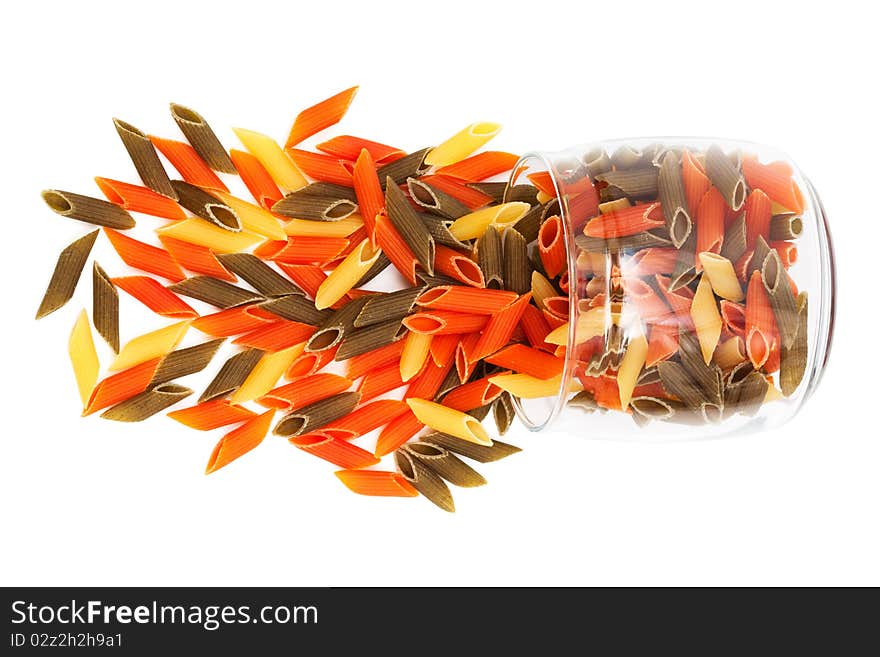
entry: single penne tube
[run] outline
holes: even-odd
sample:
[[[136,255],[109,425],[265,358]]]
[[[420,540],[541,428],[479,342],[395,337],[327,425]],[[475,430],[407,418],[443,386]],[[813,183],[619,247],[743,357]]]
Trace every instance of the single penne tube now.
[[[290,148],[297,145],[306,139],[339,122],[346,113],[358,90],[358,86],[354,86],[319,102],[301,111],[296,117],[286,140],[285,148]]]
[[[502,374],[491,376],[489,380],[495,385],[508,392],[515,397],[526,399],[557,396],[560,392],[562,384],[562,374],[558,375],[549,379],[539,379],[529,375],[520,373]]]
[[[233,127],[233,131],[248,151],[257,158],[279,187],[293,192],[307,185],[307,181],[291,159],[271,137],[254,131]]]
[[[416,305],[433,310],[443,310],[463,313],[491,315],[501,311],[519,298],[514,292],[455,285],[447,285],[432,288],[422,293],[416,300]]]
[[[690,313],[700,345],[704,362],[708,364],[711,360],[719,341],[722,328],[722,321],[712,288],[707,275],[702,275],[698,284],[691,306]]]
[[[205,431],[243,422],[255,417],[255,413],[245,407],[232,404],[225,400],[215,400],[198,404],[193,406],[168,413],[168,417],[188,427],[196,430]]]
[[[166,355],[162,360],[151,381],[149,386],[154,387],[174,380],[204,370],[208,365],[225,339],[221,338],[185,348],[175,350]]]
[[[234,232],[220,228],[199,218],[190,218],[182,221],[178,221],[155,230],[160,237],[167,237],[205,247],[219,253],[232,253],[246,251],[263,240],[262,236],[246,231]]]
[[[706,174],[712,183],[721,193],[726,203],[732,210],[737,211],[741,209],[746,200],[746,182],[741,172],[731,161],[718,146],[712,145],[707,150],[705,156],[705,168]]]
[[[205,473],[209,474],[223,467],[258,446],[263,440],[268,432],[275,410],[269,410],[248,420],[223,436],[214,448],[207,464]]]
[[[174,200],[156,193],[149,188],[102,177],[95,177],[95,181],[108,201],[130,212],[138,212],[167,219],[178,220],[186,219],[187,215],[179,205]],[[133,225],[133,220],[126,220],[126,224]]]
[[[101,418],[121,422],[140,422],[166,409],[192,394],[192,390],[181,385],[171,383],[159,384],[131,398],[123,401],[111,407],[102,413]]]
[[[290,365],[304,350],[305,342],[273,353],[264,354],[250,372],[242,384],[230,397],[231,403],[242,403],[254,400],[267,394],[275,385]]]
[[[216,190],[229,191],[226,186],[190,144],[174,140],[162,138],[151,134],[150,139],[156,149],[170,161],[172,165],[186,182],[208,190]]]
[[[742,286],[735,272],[732,262],[723,256],[710,252],[701,252],[698,256],[699,260],[715,294],[722,298],[735,302],[741,301],[744,297]]]
[[[44,317],[65,305],[72,297],[99,232],[95,230],[81,238],[77,239],[60,252],[49,283],[42,299],[36,315],[37,320]]]
[[[112,279],[113,285],[125,291],[156,313],[165,317],[180,319],[193,319],[198,317],[198,313],[176,295],[151,277],[145,276],[125,276]]]
[[[270,175],[256,157],[245,151],[235,149],[231,149],[230,156],[235,167],[244,184],[258,204],[265,208],[270,209],[284,196]]]
[[[183,338],[189,328],[191,320],[184,320],[157,330],[135,337],[123,346],[116,358],[109,367],[112,372],[126,369],[147,361],[170,353]]]
[[[224,173],[235,174],[237,170],[225,149],[210,126],[200,114],[190,108],[171,102],[170,107],[172,117],[190,144],[204,161],[213,169]]]
[[[441,477],[431,470],[419,460],[413,457],[409,452],[397,449],[394,453],[396,465],[402,476],[409,483],[424,497],[443,510],[452,513],[455,509],[453,499],[448,487]]]
[[[119,329],[119,299],[117,290],[110,278],[96,260],[93,264],[92,285],[92,318],[96,330],[107,342],[114,352],[118,352],[120,344]]]
[[[401,380],[407,382],[420,372],[428,356],[433,335],[431,334],[423,334],[410,331],[404,339],[404,344],[400,359],[400,366]]]
[[[716,364],[723,370],[729,370],[747,359],[744,342],[740,336],[734,336],[720,343],[715,351],[713,359]]]
[[[381,253],[381,249],[371,247],[371,239],[366,238],[348,255],[338,264],[321,284],[318,289],[315,298],[315,307],[320,310],[330,307],[347,294],[373,265]]]
[[[407,334],[407,329],[401,324],[400,317],[361,328],[355,328],[346,333],[334,356],[334,361],[343,361],[375,350],[388,344],[396,342]]]
[[[238,390],[245,381],[264,355],[262,351],[255,349],[248,349],[234,355],[227,360],[199,398],[199,402],[203,403],[221,399],[228,396]]]
[[[420,422],[436,431],[448,434],[481,445],[490,446],[492,441],[479,421],[463,412],[448,408],[440,404],[423,399],[415,398],[410,398],[405,401]]]
[[[61,216],[96,225],[109,227],[123,230],[135,227],[135,219],[118,204],[70,192],[52,189],[43,191],[41,195],[48,207]],[[172,202],[167,197],[165,201]]]
[[[580,313],[577,320],[575,330],[576,344],[582,344],[595,337],[602,336],[605,332],[607,320],[605,310],[601,305],[584,312]],[[546,343],[555,345],[564,346],[568,344],[569,322],[565,322],[550,332],[544,339]]]
[[[291,295],[303,295],[303,291],[289,279],[285,277],[254,255],[247,253],[237,253],[233,254],[221,254],[218,258],[221,264],[227,269],[240,277],[258,292],[268,298],[284,297]]]
[[[648,350],[648,343],[644,335],[640,334],[630,337],[626,350],[618,368],[617,379],[621,408],[626,409],[629,405],[641,371],[645,363]]]
[[[261,207],[245,201],[223,191],[214,191],[213,193],[235,212],[240,220],[242,229],[274,240],[286,240],[287,234],[279,220],[269,211]]]
[[[100,367],[99,359],[95,347],[86,311],[82,310],[79,314],[70,335],[68,342],[68,351],[78,389],[84,408],[87,404],[91,394],[97,383]]]
[[[208,276],[196,276],[184,280],[167,288],[172,292],[207,303],[216,307],[225,309],[253,302],[263,301],[264,297],[260,294]]]
[[[674,152],[670,151],[664,155],[659,171],[658,184],[658,194],[667,228],[673,244],[676,248],[681,248],[692,232],[693,228],[693,220],[688,207],[682,176],[682,168],[678,157]]]
[[[146,186],[158,193],[175,200],[177,195],[149,137],[144,133],[132,125],[114,117],[113,122],[118,134],[140,177]]]
[[[273,433],[286,437],[295,437],[319,430],[324,426],[349,414],[354,410],[361,398],[361,393],[349,391],[330,396],[287,413],[274,428]]]
[[[424,160],[425,164],[436,167],[445,167],[460,161],[469,156],[499,133],[501,129],[501,124],[486,122],[481,122],[470,125],[429,151]]]
[[[364,226],[364,222],[359,214],[353,214],[339,221],[329,222],[293,218],[283,225],[283,229],[287,236],[312,236],[346,238]]]
[[[489,225],[497,225],[503,228],[515,224],[531,209],[528,203],[520,202],[511,202],[476,210],[455,220],[449,227],[450,232],[457,240],[469,240],[481,237]]]
[[[400,474],[395,472],[357,469],[359,470],[339,470],[335,474],[340,481],[351,491],[361,495],[391,497],[415,497],[419,495],[418,491]]]
[[[531,289],[532,297],[539,309],[543,309],[545,300],[558,296],[558,292],[554,285],[541,273],[537,271],[533,271],[531,277]]]

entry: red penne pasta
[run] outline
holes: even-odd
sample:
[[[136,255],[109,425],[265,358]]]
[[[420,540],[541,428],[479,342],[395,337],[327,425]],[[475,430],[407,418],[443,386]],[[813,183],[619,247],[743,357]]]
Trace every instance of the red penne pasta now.
[[[431,342],[429,351],[434,363],[439,366],[452,361],[459,341],[459,336],[452,334],[434,336]]]
[[[528,174],[527,175],[527,179],[542,193],[546,195],[556,197],[556,190],[553,181],[552,175],[547,171],[540,171]]]
[[[777,252],[784,267],[787,269],[797,262],[798,254],[797,246],[794,242],[784,241],[775,241],[769,243],[769,246]]]
[[[404,399],[414,398],[423,399],[433,399],[438,394],[440,387],[454,365],[454,357],[449,360],[440,364],[434,363],[433,360],[428,360],[419,374],[413,378],[404,395]],[[458,342],[455,343],[457,348]]]
[[[542,350],[520,344],[512,344],[487,357],[486,362],[515,372],[529,375],[541,379],[549,379],[559,375],[563,372],[565,362],[563,358],[559,358]]]
[[[498,151],[486,151],[466,158],[455,163],[437,169],[436,174],[443,175],[469,182],[478,182],[512,170],[518,160],[518,156],[510,153]]]
[[[581,231],[590,219],[599,214],[599,198],[598,193],[588,178],[584,178],[580,183],[584,183],[584,189],[577,193],[572,189],[566,189],[566,192],[569,196],[568,207],[568,211],[572,228],[576,231]]]
[[[170,412],[166,415],[174,420],[194,429],[205,431],[246,421],[256,416],[254,412],[243,406],[232,403],[224,399],[218,399],[201,403],[194,406]]]
[[[198,313],[190,306],[172,292],[150,277],[144,276],[129,276],[112,278],[113,284],[135,298],[156,313],[165,317],[185,319],[198,317]]]
[[[330,155],[289,148],[288,153],[295,164],[305,175],[315,180],[337,184],[349,187],[353,185],[352,174],[353,166],[351,162],[339,159]]]
[[[562,325],[566,323],[567,319],[560,317],[546,309],[541,311],[547,324],[553,329],[557,328]]]
[[[791,168],[781,163],[760,164],[756,157],[743,157],[742,168],[746,181],[752,190],[761,190],[771,199],[791,211],[797,213],[802,213],[804,209],[804,203],[802,193],[792,178]]]
[[[664,226],[664,221],[660,203],[656,202],[648,204],[639,204],[602,214],[590,220],[586,225],[584,232],[587,236],[601,238],[610,238],[621,237],[635,234]]]
[[[464,412],[472,410],[491,403],[500,396],[503,390],[491,382],[488,376],[462,385],[452,390],[442,398],[442,404],[447,407]]]
[[[669,305],[681,325],[689,330],[693,330],[693,323],[690,313],[690,309],[694,293],[689,287],[683,287],[673,291],[669,290],[670,279],[659,275],[655,275],[655,280],[665,300]]]
[[[291,264],[278,262],[278,266],[290,279],[308,295],[312,298],[316,296],[318,288],[323,283],[327,276],[319,267],[313,265],[303,264]]]
[[[306,352],[297,357],[284,374],[285,378],[289,380],[311,375],[317,373],[327,365],[334,360],[338,347],[315,352]]]
[[[164,236],[159,236],[159,240],[171,256],[181,267],[192,272],[207,275],[234,283],[238,280],[235,275],[228,271],[220,262],[215,255],[209,248]]]
[[[114,249],[123,261],[130,266],[168,279],[177,283],[187,277],[177,263],[168,252],[161,248],[138,241],[110,228],[104,228],[105,233],[109,239]]]
[[[645,396],[659,398],[672,398],[660,382],[655,382],[636,386],[633,390],[632,394],[632,398]]]
[[[390,497],[418,497],[418,491],[398,473],[385,471],[367,470],[340,470],[335,473],[338,478],[349,490],[360,495]]]
[[[412,285],[416,285],[416,270],[417,260],[408,246],[395,229],[388,217],[383,213],[376,217],[374,237],[376,242],[394,266]]]
[[[758,236],[762,236],[765,240],[769,239],[769,230],[772,217],[771,202],[770,198],[760,189],[754,189],[749,195],[746,201],[745,208],[747,243],[748,249],[754,249]]]
[[[274,413],[273,409],[248,420],[243,424],[223,436],[214,448],[208,462],[205,473],[209,474],[227,465],[259,445],[263,440],[268,432]]]
[[[520,323],[527,340],[534,347],[540,349],[547,349],[548,347],[544,341],[551,329],[541,311],[533,305],[529,305],[525,309],[521,318]]]
[[[279,351],[307,341],[315,331],[314,326],[286,320],[279,320],[259,327],[235,339],[232,344],[258,349],[271,353]]]
[[[480,332],[475,332],[461,338],[457,347],[455,359],[455,366],[461,382],[464,383],[468,381],[476,365],[476,361],[473,357],[474,352],[481,336]]]
[[[411,410],[407,410],[392,421],[381,431],[377,441],[374,454],[379,458],[392,452],[404,444],[422,430],[425,425],[421,423]]]
[[[362,403],[398,388],[404,385],[400,372],[400,367],[398,362],[393,362],[366,372],[357,390],[361,393],[361,403]]]
[[[650,367],[673,356],[678,351],[679,345],[679,326],[673,322],[662,322],[662,323],[651,324],[648,339],[648,350],[646,356],[645,366]]]
[[[354,380],[363,376],[369,372],[389,364],[398,362],[402,353],[405,342],[404,340],[399,340],[392,343],[362,354],[349,358],[346,362],[347,366],[347,370],[346,374],[349,379]]]
[[[187,143],[158,137],[150,135],[150,142],[166,157],[186,182],[210,190],[229,191],[227,187],[214,172],[201,158],[192,146]]]
[[[491,316],[474,348],[473,353],[468,356],[475,362],[494,353],[509,343],[515,329],[518,325],[527,305],[531,302],[531,293],[527,293],[520,296],[516,301],[497,313]]]
[[[570,315],[569,298],[566,296],[553,296],[551,297],[546,297],[543,301],[545,312],[550,314],[553,318],[564,322],[568,320]]]
[[[472,210],[475,210],[491,203],[493,198],[476,189],[471,187],[457,179],[448,176],[433,174],[419,177],[421,181],[455,198]]]
[[[162,359],[155,358],[107,377],[98,383],[93,389],[83,412],[83,416],[89,415],[95,412],[131,398],[145,391],[153,377]]]
[[[755,368],[759,369],[766,365],[772,351],[778,347],[777,331],[775,319],[768,295],[763,283],[760,272],[756,270],[751,275],[747,290],[745,310],[745,341],[747,355]]]
[[[320,431],[315,432],[289,438],[290,443],[302,450],[345,469],[356,469],[369,467],[378,463],[379,459],[369,452],[345,440],[334,437]]]
[[[349,240],[345,238],[301,236],[290,236],[287,241],[266,241],[254,250],[254,254],[263,259],[288,264],[302,264],[321,265],[331,261],[340,255],[349,246]]]
[[[445,285],[432,288],[421,294],[416,300],[416,304],[431,311],[438,310],[452,311],[462,313],[491,315],[501,311],[517,299],[517,293],[510,291],[496,290],[483,288],[479,289],[469,287]]]
[[[341,376],[329,373],[317,373],[278,387],[258,399],[258,403],[266,407],[288,411],[301,408],[318,401],[346,391],[351,385],[351,380]]]
[[[353,161],[357,159],[362,150],[366,149],[376,164],[387,164],[407,155],[403,150],[377,142],[348,135],[341,135],[324,142],[317,144],[316,148],[320,151],[344,160]]]
[[[686,148],[682,154],[682,179],[685,191],[685,195],[688,208],[692,217],[697,215],[701,203],[705,194],[709,191],[711,184],[709,179],[701,166]]]
[[[656,274],[672,274],[679,256],[679,250],[674,248],[653,247],[637,251],[626,263],[625,270],[635,276],[650,276]]]
[[[366,232],[375,246],[375,224],[376,216],[385,211],[385,195],[376,172],[376,165],[369,151],[365,147],[359,154],[355,163],[352,176],[352,182],[356,195],[361,216],[363,219]]]
[[[288,136],[285,146],[288,149],[300,143],[304,140],[337,123],[341,120],[347,111],[357,92],[358,86],[353,86],[301,111],[295,119]]]
[[[696,253],[708,252],[719,253],[723,242],[725,227],[725,201],[716,188],[712,187],[704,194],[696,213],[696,232],[697,238]],[[699,257],[695,261],[696,271],[702,271],[702,264]]]
[[[248,152],[235,149],[230,149],[230,157],[242,180],[256,202],[264,208],[269,209],[284,196],[283,195],[269,173],[265,169],[258,159]]]
[[[384,399],[374,401],[363,405],[349,414],[321,428],[321,432],[346,440],[364,435],[388,424],[403,413],[408,411],[408,407],[403,401]]]
[[[741,338],[745,339],[746,330],[745,329],[745,306],[737,303],[726,300],[721,300],[720,305],[720,312],[724,327],[733,334]]]
[[[414,313],[404,319],[403,324],[410,330],[416,333],[431,335],[456,334],[470,333],[476,331],[480,331],[490,319],[487,315],[474,314],[432,309],[432,310]]]
[[[187,215],[181,206],[173,200],[157,193],[149,188],[102,177],[96,177],[95,181],[103,194],[109,201],[130,212],[137,212],[167,219],[178,220],[186,219]]]
[[[469,257],[448,247],[438,244],[435,247],[435,256],[434,265],[435,271],[469,286],[479,288],[485,287],[484,275],[478,264]]]
[[[538,246],[540,258],[548,278],[554,278],[560,274],[566,265],[567,253],[562,223],[560,217],[555,215],[546,219],[541,225],[538,235]]]
[[[248,312],[249,306],[238,306],[199,317],[192,322],[191,326],[206,334],[216,337],[227,337],[253,331],[266,326],[267,320],[255,316]]]

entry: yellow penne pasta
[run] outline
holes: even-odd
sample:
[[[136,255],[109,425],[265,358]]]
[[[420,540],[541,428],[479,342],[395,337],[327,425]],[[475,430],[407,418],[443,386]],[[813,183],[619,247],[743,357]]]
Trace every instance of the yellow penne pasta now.
[[[322,310],[331,306],[349,292],[374,264],[381,253],[381,249],[373,248],[369,237],[363,240],[342,262],[338,264],[320,285],[315,296],[315,305],[318,310]]]
[[[265,168],[277,185],[290,191],[298,190],[306,185],[307,181],[288,155],[283,151],[278,143],[268,136],[254,131],[234,127],[233,131],[245,147]]]
[[[536,200],[542,205],[547,203],[555,197],[547,193],[542,191],[538,191],[536,195]]]
[[[471,154],[486,143],[500,132],[501,124],[486,122],[479,122],[468,126],[431,150],[425,158],[425,164],[437,167],[443,167],[457,162]]]
[[[715,363],[723,370],[728,370],[740,363],[745,361],[747,357],[743,340],[739,336],[735,336],[722,343],[716,348],[713,358]]]
[[[594,337],[604,335],[607,321],[604,307],[596,307],[580,314],[577,321],[576,328],[576,344],[581,344]],[[555,329],[548,334],[545,339],[546,343],[562,346],[566,346],[568,341],[569,323],[566,322]]]
[[[246,251],[263,240],[261,236],[246,231],[234,232],[220,228],[200,218],[191,218],[181,221],[177,221],[156,230],[157,234],[209,248],[218,253],[233,253]]]
[[[347,237],[363,226],[363,221],[360,215],[354,213],[346,218],[332,222],[301,219],[292,219],[284,225],[283,229],[287,236],[304,236],[337,237],[342,238]]]
[[[230,402],[235,404],[248,402],[263,396],[273,388],[286,370],[293,362],[297,358],[304,352],[305,342],[280,351],[264,354],[240,387],[230,396]]]
[[[722,328],[722,321],[711,285],[707,275],[702,275],[691,305],[690,314],[694,324],[704,361],[708,364],[711,360],[719,341]]]
[[[530,375],[519,373],[503,374],[490,377],[490,382],[515,396],[524,399],[529,399],[555,396],[559,394],[562,383],[562,373],[549,379],[539,379]]]
[[[82,310],[78,316],[70,335],[68,345],[68,350],[78,389],[84,408],[88,403],[91,393],[97,382],[100,366],[90,327],[88,316],[85,310]]]
[[[540,309],[545,308],[544,303],[545,299],[553,297],[559,294],[557,290],[544,275],[537,271],[533,271],[531,277],[531,286],[532,298]]]
[[[638,379],[645,362],[648,350],[648,344],[646,338],[641,334],[630,338],[628,346],[618,369],[617,379],[621,408],[626,409],[629,404]]]
[[[401,380],[405,382],[409,380],[421,371],[429,352],[433,336],[434,335],[409,332],[406,337],[400,359],[400,366]]]
[[[227,193],[216,191],[211,192],[217,196],[237,214],[244,229],[253,233],[275,240],[286,240],[287,236],[283,227],[277,218],[269,211],[261,207],[245,201]]]
[[[191,320],[185,320],[139,336],[132,339],[121,348],[118,355],[108,369],[116,371],[127,369],[144,362],[168,354],[177,346],[188,330]]]
[[[473,417],[464,413],[424,399],[411,398],[406,401],[418,421],[437,431],[463,439],[480,445],[491,446],[492,442],[490,438],[480,422]]]
[[[745,296],[733,266],[730,260],[712,252],[702,252],[698,256],[713,290],[719,297],[736,302],[741,301]]]
[[[529,211],[530,207],[528,203],[515,201],[485,208],[476,211],[462,216],[454,221],[449,228],[450,233],[458,240],[467,240],[479,238],[484,234],[489,225],[497,225],[501,227],[506,227],[516,222]]]
[[[769,384],[763,400],[763,403],[771,402],[780,400],[784,398],[783,394],[772,383]]]

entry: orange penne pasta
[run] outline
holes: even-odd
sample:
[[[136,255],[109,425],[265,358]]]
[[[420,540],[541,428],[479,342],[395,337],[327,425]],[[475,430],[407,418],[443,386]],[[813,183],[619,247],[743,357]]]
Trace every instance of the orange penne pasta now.
[[[416,301],[416,305],[433,310],[441,310],[475,314],[494,314],[504,309],[516,300],[518,296],[515,292],[489,289],[479,289],[468,287],[447,285],[434,287],[420,295]]]
[[[551,328],[540,310],[533,305],[530,305],[526,307],[520,320],[520,324],[528,341],[534,348],[545,349],[549,346],[545,344],[544,340],[550,332]]]
[[[459,336],[452,334],[435,336],[432,340],[430,347],[430,355],[436,365],[439,366],[452,361],[459,340]]]
[[[468,313],[462,313],[445,310],[432,310],[411,314],[403,320],[403,324],[412,332],[430,335],[457,334],[469,333],[481,330],[490,321],[487,315]]]
[[[345,469],[354,469],[365,468],[378,463],[379,459],[369,452],[345,440],[331,436],[321,431],[317,431],[289,438],[289,442],[302,450]]]
[[[399,365],[396,361],[371,370],[365,374],[357,390],[361,393],[361,403],[368,401],[376,397],[391,391],[404,385],[401,377]]]
[[[182,281],[186,276],[180,267],[167,251],[159,247],[147,244],[126,236],[119,232],[109,228],[104,228],[105,233],[109,239],[114,249],[122,260],[130,266],[168,279],[174,282]]]
[[[540,171],[532,173],[526,175],[527,178],[535,187],[540,192],[548,196],[556,197],[556,190],[553,181],[552,175],[547,171]]]
[[[324,350],[317,352],[306,352],[297,357],[290,366],[285,373],[285,378],[289,380],[311,375],[320,371],[321,369],[334,360],[338,347]]]
[[[743,157],[742,168],[746,181],[752,190],[761,190],[773,201],[794,213],[802,213],[804,209],[804,203],[802,193],[792,178],[792,172],[790,168],[780,163],[760,164],[755,156]]]
[[[697,215],[700,206],[705,194],[709,191],[711,184],[709,179],[702,168],[689,151],[685,149],[682,154],[682,179],[685,191],[686,200],[691,217]]]
[[[349,244],[349,240],[345,238],[315,237],[307,236],[290,236],[287,241],[273,241],[265,242],[254,250],[254,254],[263,259],[288,264],[306,264],[321,265],[339,257]]]
[[[512,170],[518,160],[518,156],[510,153],[498,151],[486,151],[466,158],[454,163],[437,169],[436,174],[443,175],[469,182],[478,182]]]
[[[236,282],[237,278],[223,266],[212,251],[207,247],[186,242],[162,235],[158,237],[163,246],[180,266],[192,272],[203,274],[231,282]]]
[[[364,435],[381,427],[388,424],[404,412],[408,411],[408,407],[403,401],[384,399],[370,402],[363,405],[349,414],[321,428],[321,432],[342,439],[349,439]]]
[[[355,161],[363,150],[366,149],[376,164],[387,164],[407,155],[403,150],[377,142],[348,135],[341,135],[324,142],[317,144],[316,148],[320,151],[344,160]]]
[[[512,344],[487,357],[486,362],[515,372],[529,375],[539,379],[550,379],[559,375],[563,372],[565,362],[563,358],[560,358],[541,350],[521,344]]]
[[[166,415],[171,418],[193,429],[206,431],[246,421],[256,416],[254,412],[243,406],[232,403],[224,399],[215,399],[190,407],[170,412]]]
[[[339,122],[346,113],[358,90],[357,85],[336,94],[322,101],[303,110],[297,115],[291,128],[284,148],[289,149],[321,131]]]
[[[338,184],[349,187],[353,184],[351,163],[329,155],[296,149],[289,149],[288,153],[298,168],[307,176],[314,180]]]
[[[436,244],[434,266],[436,272],[452,278],[472,287],[481,288],[485,287],[484,275],[478,264],[469,257],[446,246]]]
[[[262,325],[234,340],[233,344],[259,349],[266,352],[277,352],[307,341],[315,331],[314,326],[286,320],[281,320]]]
[[[719,305],[723,324],[725,328],[733,334],[741,338],[745,339],[746,330],[745,329],[745,306],[741,304],[725,300],[721,300]]]
[[[794,242],[784,241],[775,241],[769,243],[769,246],[777,252],[784,267],[787,269],[797,262],[798,252],[797,246]]]
[[[675,323],[670,321],[651,325],[648,340],[648,348],[645,361],[645,366],[650,367],[673,356],[678,350],[679,346],[679,326]]]
[[[383,428],[378,437],[374,453],[376,457],[382,457],[392,452],[405,443],[421,431],[425,425],[421,423],[410,409],[398,416],[391,422]]]
[[[544,307],[544,312],[561,321],[567,321],[570,313],[569,302],[569,298],[566,296],[551,296],[553,297],[548,297],[543,300]]]
[[[493,402],[500,396],[503,390],[491,382],[488,376],[462,385],[452,390],[442,398],[443,406],[464,412],[475,409]],[[498,372],[491,376],[495,376],[502,373]]]
[[[165,317],[186,319],[198,317],[198,313],[190,306],[172,292],[150,277],[144,276],[128,276],[111,279],[113,284],[135,298],[156,313]]]
[[[697,240],[696,253],[708,252],[719,253],[723,242],[725,227],[725,201],[716,188],[712,187],[704,194],[696,213],[696,230]],[[702,270],[702,264],[697,257],[695,264],[697,272]]]
[[[574,230],[582,230],[588,220],[599,214],[599,198],[598,193],[587,177],[580,181],[586,185],[585,189],[576,194],[571,190],[565,190],[570,197],[568,203],[569,214],[571,223]]]
[[[474,352],[468,356],[475,362],[494,353],[508,344],[525,310],[531,299],[531,292],[525,294],[502,310],[491,316],[474,348]]]
[[[679,254],[678,249],[672,248],[654,247],[637,251],[625,264],[625,271],[635,276],[648,276],[656,274],[671,274],[678,260]]]
[[[669,290],[670,279],[659,275],[655,275],[655,280],[664,298],[671,308],[679,322],[682,326],[691,330],[693,329],[693,324],[690,314],[690,309],[694,293],[689,287],[683,287],[673,291]]]
[[[546,219],[541,225],[538,235],[538,245],[540,258],[548,278],[554,278],[560,274],[565,267],[567,252],[561,219],[555,215]]]
[[[747,289],[744,321],[745,325],[745,339],[747,355],[755,368],[759,369],[765,366],[773,350],[777,348],[776,329],[775,317],[771,306],[769,297],[763,284],[760,271],[753,271]]]
[[[146,187],[96,176],[95,181],[101,191],[108,200],[130,212],[136,212],[173,220],[182,220],[187,218],[185,211],[177,202]]]
[[[375,241],[394,266],[412,285],[416,285],[416,271],[417,259],[396,230],[386,214],[382,213],[376,217],[374,232]]]
[[[455,198],[472,210],[480,208],[487,205],[492,201],[491,197],[476,189],[468,186],[459,180],[449,176],[433,174],[419,177],[421,181]]]
[[[635,234],[663,226],[664,221],[660,203],[656,202],[648,204],[642,203],[618,210],[614,210],[596,217],[587,222],[584,232],[587,236],[601,238],[610,238],[621,237]]]
[[[158,137],[150,135],[150,142],[167,158],[185,181],[202,188],[227,192],[228,188],[213,171],[202,159],[191,145],[187,143]]]
[[[376,172],[376,165],[368,149],[364,148],[357,156],[352,175],[352,184],[355,191],[360,213],[368,234],[375,246],[375,224],[376,216],[385,211],[385,195]]]
[[[352,380],[341,376],[329,373],[317,373],[278,387],[258,399],[256,402],[264,406],[288,411],[301,408],[318,401],[346,391],[351,386]]]
[[[476,362],[472,357],[477,344],[480,339],[480,332],[475,332],[461,338],[456,350],[455,365],[459,378],[462,383],[467,382],[473,372]]]
[[[318,289],[326,278],[326,274],[317,266],[306,264],[293,264],[278,262],[278,267],[311,297],[314,298]]]
[[[769,230],[772,217],[771,202],[770,198],[761,189],[753,189],[746,200],[745,209],[747,241],[747,248],[754,249],[758,236],[762,236],[765,240],[769,239]]]
[[[454,358],[443,363],[439,364],[434,363],[433,359],[427,362],[420,373],[413,379],[404,395],[404,399],[413,398],[428,399],[432,399],[438,394],[440,387],[454,365]],[[456,349],[458,342],[456,341]]]
[[[256,157],[246,151],[230,149],[230,157],[242,180],[256,202],[261,206],[267,209],[271,209],[273,205],[284,196],[269,173]]]
[[[626,294],[625,301],[633,304],[637,309],[640,317],[647,325],[665,321],[673,316],[672,311],[665,301],[657,295],[653,288],[641,278],[625,277],[622,282]]]
[[[399,340],[392,343],[362,354],[350,358],[346,361],[347,367],[347,377],[352,380],[359,378],[371,371],[377,369],[390,363],[396,363],[399,359],[403,349],[403,341]]]
[[[162,359],[154,358],[107,377],[98,383],[92,391],[87,404],[83,412],[84,416],[126,400],[146,390]]]
[[[274,410],[269,410],[248,420],[243,424],[223,436],[213,449],[206,468],[206,474],[212,473],[228,464],[258,446],[263,440],[267,434],[274,414]]]
[[[215,337],[227,337],[250,332],[267,325],[269,321],[263,318],[255,316],[248,312],[249,306],[238,306],[199,317],[192,322],[191,326],[202,332]]]
[[[340,470],[335,473],[341,482],[351,491],[358,494],[369,496],[400,497],[418,497],[418,491],[398,473],[394,472],[371,470]]]

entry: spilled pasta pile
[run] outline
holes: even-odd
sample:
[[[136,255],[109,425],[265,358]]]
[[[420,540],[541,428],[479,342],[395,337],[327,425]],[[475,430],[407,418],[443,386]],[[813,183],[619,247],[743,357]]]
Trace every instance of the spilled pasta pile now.
[[[562,387],[567,354],[573,357],[569,404],[588,410],[621,411],[642,425],[654,420],[715,422],[733,413],[751,414],[776,391],[771,378],[779,370],[781,394],[790,395],[800,383],[806,361],[806,300],[785,272],[795,258],[802,200],[789,172],[710,148],[705,154],[664,147],[591,154],[565,175],[564,206],[575,229],[577,286],[569,286],[569,257],[556,188],[548,172],[523,172],[529,184],[506,184],[518,156],[498,151],[476,152],[500,130],[496,124],[474,123],[438,146],[409,153],[378,142],[342,134],[305,151],[302,142],[341,121],[358,89],[351,88],[298,113],[284,147],[260,132],[234,130],[245,150],[226,150],[200,114],[172,103],[171,114],[186,142],[150,136],[118,118],[114,124],[143,184],[95,178],[104,200],[57,189],[43,192],[45,202],[60,215],[99,226],[121,261],[142,274],[114,276],[93,262],[92,323],[84,309],[75,322],[68,347],[85,414],[123,422],[141,421],[161,412],[193,430],[225,430],[207,461],[210,474],[256,448],[270,432],[340,468],[335,475],[353,492],[373,496],[425,497],[447,512],[455,509],[448,484],[470,488],[486,482],[467,461],[491,462],[520,450],[490,437],[482,422],[491,412],[500,435],[512,424],[515,398],[556,397]],[[71,299],[100,230],[74,241],[62,252],[36,317],[48,315]],[[171,323],[120,344],[118,289]],[[208,368],[227,339],[236,351],[220,365],[195,404],[183,405],[194,392],[177,381]],[[117,354],[102,377],[91,325]],[[142,214],[156,239],[132,238],[133,213]],[[232,195],[221,175],[240,177],[253,201]],[[394,289],[368,289],[374,278],[393,271]],[[208,336],[192,346],[179,347],[186,335]],[[569,325],[570,293],[576,296],[577,318]],[[160,154],[180,178],[170,178]]]

